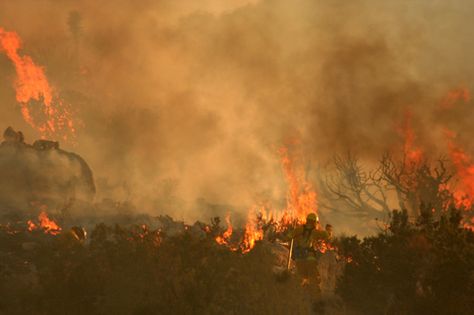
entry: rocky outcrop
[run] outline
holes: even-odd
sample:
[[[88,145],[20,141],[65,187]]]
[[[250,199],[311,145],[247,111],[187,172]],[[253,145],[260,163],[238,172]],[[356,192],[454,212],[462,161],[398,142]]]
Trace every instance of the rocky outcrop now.
[[[65,151],[61,149],[58,142],[45,140],[37,140],[32,145],[25,143],[23,134],[10,127],[4,131],[4,140],[0,145],[0,208],[13,209],[23,211],[27,211],[33,204],[38,203],[50,206],[58,209],[72,203],[76,200],[91,202],[95,195],[96,190],[92,171],[84,159],[74,153]]]

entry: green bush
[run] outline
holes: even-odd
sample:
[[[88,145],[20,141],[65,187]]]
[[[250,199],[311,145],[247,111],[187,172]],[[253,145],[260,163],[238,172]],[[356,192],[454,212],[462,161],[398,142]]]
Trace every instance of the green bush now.
[[[461,226],[461,214],[458,210],[453,209],[441,215],[439,219],[435,219],[430,211],[424,209],[415,222],[410,222],[406,211],[393,211],[388,228],[377,235],[360,240],[355,237],[345,237],[339,240],[340,253],[345,257],[349,257],[351,262],[347,264],[343,276],[339,279],[337,291],[349,308],[364,314],[471,314],[474,307],[474,232]]]

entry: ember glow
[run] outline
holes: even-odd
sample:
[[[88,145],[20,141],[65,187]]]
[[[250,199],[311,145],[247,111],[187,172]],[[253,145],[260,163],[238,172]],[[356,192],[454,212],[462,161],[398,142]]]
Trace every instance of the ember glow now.
[[[36,224],[31,220],[28,220],[27,223],[28,227],[28,231],[30,231],[30,232],[38,228]]]
[[[17,77],[14,85],[16,90],[16,100],[20,105],[23,118],[29,125],[38,131],[43,138],[50,137],[60,137],[64,140],[67,140],[75,135],[76,127],[71,111],[57,95],[46,77],[43,67],[37,65],[29,55],[20,55],[21,40],[17,33],[13,32],[9,32],[0,27],[0,52],[3,52],[8,57],[15,67]]]

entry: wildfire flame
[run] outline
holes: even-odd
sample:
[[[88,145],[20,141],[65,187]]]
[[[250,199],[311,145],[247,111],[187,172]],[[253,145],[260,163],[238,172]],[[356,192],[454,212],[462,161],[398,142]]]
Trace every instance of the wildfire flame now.
[[[216,237],[215,239],[218,244],[223,245],[229,245],[229,240],[233,232],[233,228],[231,223],[230,220],[230,214],[227,214],[226,218],[225,218],[227,226],[227,228],[225,232],[221,235]]]
[[[59,234],[62,228],[58,226],[55,221],[51,220],[46,213],[47,212],[42,211],[39,215],[40,226],[45,232],[50,234],[55,235]]]
[[[441,184],[438,188],[439,192],[448,192],[453,198],[454,204],[449,200],[443,207],[446,209],[453,205],[458,209],[471,210],[474,204],[474,158],[460,145],[460,141],[457,138],[457,134],[446,126],[443,126],[444,135],[449,156],[459,181],[458,185],[453,185],[450,183]],[[424,153],[422,149],[415,144],[416,140],[415,133],[411,127],[412,115],[410,111],[406,111],[404,123],[398,129],[399,133],[404,137],[404,145],[403,147],[405,160],[404,161],[405,167],[410,168],[417,167],[422,162]],[[471,98],[470,91],[466,88],[462,87],[449,91],[440,103],[439,107],[441,111],[451,110],[460,102],[468,102]],[[472,228],[474,225],[473,219],[465,218],[464,221],[465,227]],[[414,186],[418,183],[409,181],[407,184]]]
[[[470,97],[470,92],[467,88],[461,87],[460,88],[449,91],[442,101],[440,105],[441,109],[450,109],[454,107],[456,103],[460,100],[464,100],[462,101],[467,102],[470,100],[471,96]]]
[[[474,204],[474,161],[471,155],[462,147],[457,139],[457,134],[453,131],[445,127],[443,131],[445,136],[447,146],[450,158],[456,171],[456,174],[460,181],[456,187],[451,187],[451,185],[447,185],[444,187],[440,187],[440,190],[444,189],[452,193],[454,201],[454,206],[459,209],[463,209],[467,211],[471,211]],[[440,104],[441,109],[446,110],[450,110],[461,101],[465,103],[471,100],[471,96],[468,89],[462,87],[449,92]],[[474,218],[465,218],[463,223],[465,228],[474,229]]]
[[[419,147],[414,144],[416,139],[415,134],[412,125],[413,114],[408,109],[405,113],[404,121],[402,125],[399,129],[399,133],[403,136],[404,140],[403,152],[405,159],[405,165],[408,167],[412,167],[420,164],[423,158],[423,150]]]
[[[262,240],[264,236],[264,232],[261,224],[263,219],[265,215],[264,213],[264,209],[261,209],[260,216],[257,215],[254,209],[251,209],[248,215],[248,219],[245,228],[244,237],[240,247],[241,247],[242,253],[247,253],[253,249],[255,245],[256,241]]]
[[[61,232],[61,228],[55,221],[50,219],[45,211],[41,211],[38,217],[38,224],[36,224],[31,220],[30,219],[27,223],[29,232],[38,229],[42,229],[46,234],[57,235]]]
[[[265,205],[255,206],[249,209],[246,223],[242,238],[238,245],[230,244],[230,238],[233,232],[229,214],[226,217],[227,229],[223,234],[216,237],[215,239],[218,244],[226,246],[234,251],[240,250],[244,255],[254,249],[256,242],[264,239],[264,231],[263,226],[267,223],[271,221],[277,232],[283,232],[295,223],[305,223],[307,214],[312,213],[317,214],[317,195],[311,184],[305,179],[305,173],[301,165],[300,161],[291,155],[287,147],[282,147],[279,151],[283,170],[288,184],[287,203],[286,209],[276,212],[277,211],[268,212]]]
[[[27,221],[28,229],[30,232],[38,228],[38,227],[33,221],[29,220]]]
[[[445,188],[451,191],[455,200],[455,206],[459,208],[463,208],[467,210],[472,208],[474,199],[474,162],[472,158],[460,145],[456,139],[457,134],[453,131],[445,127],[444,132],[450,158],[456,170],[456,173],[460,180],[460,186],[453,190],[450,186]],[[459,88],[449,92],[443,100],[441,104],[441,109],[452,109],[459,101],[468,102],[470,99],[470,91],[466,88]]]
[[[43,138],[50,136],[62,136],[63,140],[68,140],[68,135],[75,136],[75,124],[70,110],[56,94],[53,88],[49,83],[44,71],[43,67],[36,65],[30,56],[26,55],[20,55],[19,51],[21,47],[21,40],[17,33],[13,32],[8,32],[0,27],[0,52],[4,52],[9,59],[14,64],[17,77],[15,82],[16,96],[16,100],[20,103],[22,116],[26,122],[40,133]],[[41,107],[38,114],[38,109],[32,108],[31,104],[33,100],[40,103]]]
[[[287,204],[286,215],[284,212],[283,217],[287,217],[288,213],[291,219],[301,223],[305,221],[306,217],[309,213],[313,213],[317,214],[317,195],[312,186],[305,178],[305,173],[301,165],[295,164],[295,158],[291,156],[288,147],[282,147],[279,151],[281,157],[281,161],[288,187]]]
[[[474,162],[471,156],[464,151],[455,141],[455,133],[447,131],[445,131],[446,138],[447,138],[449,153],[457,174],[461,182],[461,187],[453,192],[457,208],[458,207],[463,207],[467,209],[472,207],[474,195]]]

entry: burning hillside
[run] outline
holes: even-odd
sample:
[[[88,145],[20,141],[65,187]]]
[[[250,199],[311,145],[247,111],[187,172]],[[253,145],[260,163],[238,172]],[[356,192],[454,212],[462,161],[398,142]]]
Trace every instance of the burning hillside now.
[[[474,267],[474,99],[474,67],[470,64],[473,19],[468,15],[474,5],[462,0],[421,2],[362,0],[347,1],[279,0],[206,0],[116,1],[112,4],[94,0],[54,1],[0,1],[0,126],[6,127],[0,147],[0,296],[0,314],[312,314],[469,314],[473,307]]]
[[[77,213],[72,216],[56,207],[48,207],[38,199],[32,205],[36,207],[37,217],[31,217],[27,212],[5,213],[0,226],[1,255],[5,258],[1,275],[4,285],[0,290],[14,302],[0,305],[0,309],[7,312],[88,313],[112,312],[117,306],[131,312],[146,313],[193,312],[217,314],[228,311],[247,313],[294,312],[304,314],[313,313],[342,314],[345,308],[375,312],[386,307],[394,311],[405,310],[431,309],[449,285],[449,277],[434,278],[446,257],[446,247],[453,245],[450,240],[461,242],[463,249],[453,258],[464,278],[459,284],[463,287],[470,286],[469,267],[474,261],[474,236],[471,230],[472,209],[470,202],[459,203],[457,192],[451,184],[451,177],[458,178],[456,159],[449,163],[434,166],[422,159],[407,163],[394,157],[382,161],[379,178],[399,190],[400,200],[411,206],[411,219],[406,211],[389,213],[391,218],[381,233],[361,241],[354,237],[333,237],[332,226],[322,227],[318,217],[316,191],[306,178],[298,146],[290,145],[277,150],[275,156],[280,155],[282,171],[288,185],[286,206],[280,209],[268,202],[250,207],[243,225],[234,224],[230,212],[223,219],[214,216],[209,223],[198,221],[192,225],[174,220],[170,217],[126,214],[109,217],[101,216],[103,203],[80,204],[82,208],[93,207],[99,214],[89,218]],[[318,282],[301,272],[301,240],[297,233],[310,225],[310,234],[314,239],[310,253],[318,261],[313,266]],[[386,293],[379,292],[381,301],[371,304],[353,291],[357,277],[371,277],[381,285],[386,285]],[[402,259],[408,254],[422,256],[413,262],[415,269],[396,277],[408,287],[402,292],[385,273],[395,272],[385,259]],[[18,150],[36,150],[19,140],[18,134],[10,130],[2,147]],[[449,295],[446,300],[462,314],[469,308],[458,307],[457,299]],[[21,301],[28,296],[46,302],[27,306]],[[377,291],[369,285],[358,288],[368,298]],[[398,246],[392,249],[374,247],[377,242],[387,242]],[[129,289],[131,278],[137,291],[132,304]],[[414,291],[412,298],[394,297],[392,302],[390,296]],[[72,311],[71,306],[82,299],[90,301]],[[117,290],[127,292],[128,298],[121,302]],[[432,254],[434,261],[429,263],[421,257]],[[400,174],[399,182],[390,182],[395,174]],[[365,274],[368,267],[375,268],[372,275]],[[50,296],[61,297],[61,302],[53,302]],[[442,169],[450,169],[450,176],[440,173]],[[24,261],[23,269],[18,269],[18,261]],[[463,299],[470,292],[467,288],[461,295]],[[443,246],[440,253],[435,246]],[[93,279],[102,279],[99,285]],[[463,200],[470,200],[466,194]]]
[[[42,211],[37,220],[0,226],[0,284],[0,293],[5,297],[0,304],[0,311],[7,313],[90,314],[116,312],[149,314],[194,313],[220,314],[228,312],[248,314],[256,313],[301,314],[344,314],[348,311],[376,314],[385,309],[395,312],[443,314],[453,310],[458,314],[468,314],[472,306],[471,267],[474,262],[474,234],[459,226],[459,213],[450,212],[438,219],[429,220],[425,213],[416,224],[410,223],[406,213],[394,212],[387,230],[362,241],[354,237],[341,237],[333,241],[338,253],[324,250],[318,266],[324,299],[314,300],[313,292],[301,283],[293,267],[287,272],[288,249],[270,237],[272,229],[265,229],[264,240],[257,242],[251,251],[230,250],[216,242],[216,237],[230,230],[213,220],[209,223],[200,222],[190,225],[165,217],[130,216],[113,220],[122,223],[113,225],[100,223],[85,230],[76,226],[69,228],[61,226]],[[243,228],[234,228],[233,233],[248,234]],[[337,293],[340,297],[334,295],[335,283],[339,276]]]

